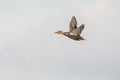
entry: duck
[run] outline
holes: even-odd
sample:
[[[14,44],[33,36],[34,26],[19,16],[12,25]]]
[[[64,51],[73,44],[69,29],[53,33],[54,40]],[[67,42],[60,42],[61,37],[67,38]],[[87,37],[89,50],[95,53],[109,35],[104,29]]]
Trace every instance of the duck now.
[[[71,39],[78,41],[83,40],[84,40],[86,39],[81,36],[81,32],[83,31],[85,25],[83,24],[80,25],[80,27],[77,27],[77,21],[75,16],[72,16],[71,20],[69,24],[69,30],[70,31],[66,32],[60,30],[54,33],[59,34],[66,36]]]

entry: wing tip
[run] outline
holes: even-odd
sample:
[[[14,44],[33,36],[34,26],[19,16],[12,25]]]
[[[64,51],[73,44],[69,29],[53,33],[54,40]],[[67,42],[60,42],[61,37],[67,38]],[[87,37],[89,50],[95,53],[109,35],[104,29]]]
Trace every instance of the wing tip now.
[[[74,16],[72,16],[72,18],[77,18]]]

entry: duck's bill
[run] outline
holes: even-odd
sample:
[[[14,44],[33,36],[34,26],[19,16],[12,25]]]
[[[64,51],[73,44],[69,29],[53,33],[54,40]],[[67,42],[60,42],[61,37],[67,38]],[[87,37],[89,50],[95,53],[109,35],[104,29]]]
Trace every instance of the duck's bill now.
[[[63,33],[62,31],[58,31],[54,33],[60,34],[64,34]]]

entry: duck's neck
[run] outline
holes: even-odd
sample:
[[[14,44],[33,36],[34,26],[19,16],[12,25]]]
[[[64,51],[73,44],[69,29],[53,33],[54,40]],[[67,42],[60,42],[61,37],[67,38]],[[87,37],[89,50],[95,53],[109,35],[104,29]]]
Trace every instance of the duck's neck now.
[[[68,36],[71,34],[68,32],[63,32],[63,35]]]

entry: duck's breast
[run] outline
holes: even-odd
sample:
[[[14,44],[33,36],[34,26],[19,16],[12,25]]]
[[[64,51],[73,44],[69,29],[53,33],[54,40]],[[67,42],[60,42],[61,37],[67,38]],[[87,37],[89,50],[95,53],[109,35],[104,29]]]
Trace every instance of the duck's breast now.
[[[71,33],[71,34],[76,36],[80,35],[80,30],[78,29],[74,29]]]

